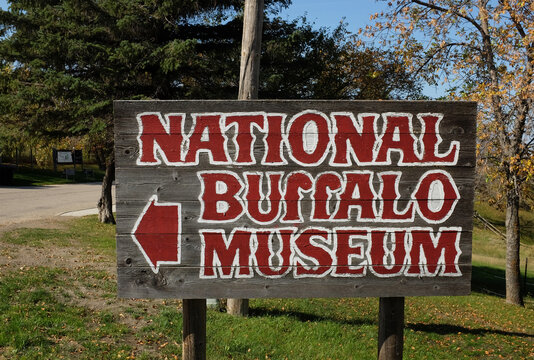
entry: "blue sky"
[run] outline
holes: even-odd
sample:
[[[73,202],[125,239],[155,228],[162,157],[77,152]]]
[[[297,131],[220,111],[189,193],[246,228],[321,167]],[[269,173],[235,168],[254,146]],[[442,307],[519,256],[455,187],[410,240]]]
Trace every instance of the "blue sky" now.
[[[347,30],[354,33],[360,28],[370,23],[369,18],[371,14],[384,10],[388,6],[383,2],[378,2],[374,0],[293,0],[292,4],[288,9],[284,9],[279,15],[285,19],[293,19],[305,15],[309,22],[314,23],[316,27],[324,27],[335,28],[343,19],[347,24]],[[428,86],[424,88],[424,92],[427,96],[436,97],[443,95],[445,91],[440,87],[437,88]],[[7,0],[0,0],[0,8],[7,9]]]
[[[307,19],[318,27],[324,26],[334,28],[343,20],[348,24],[348,30],[355,33],[359,28],[363,27],[370,22],[369,18],[371,14],[381,11],[387,7],[384,2],[378,2],[373,0],[294,0],[292,4],[289,8],[282,11],[281,17],[285,19],[292,19],[306,14]]]

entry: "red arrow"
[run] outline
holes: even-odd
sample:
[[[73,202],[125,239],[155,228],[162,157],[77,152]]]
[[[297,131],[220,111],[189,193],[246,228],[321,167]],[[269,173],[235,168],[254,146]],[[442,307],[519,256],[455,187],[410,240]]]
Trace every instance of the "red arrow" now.
[[[134,241],[141,251],[154,273],[158,273],[160,264],[180,264],[181,226],[181,203],[158,203],[158,196],[152,196],[139,217],[132,231],[131,235]]]

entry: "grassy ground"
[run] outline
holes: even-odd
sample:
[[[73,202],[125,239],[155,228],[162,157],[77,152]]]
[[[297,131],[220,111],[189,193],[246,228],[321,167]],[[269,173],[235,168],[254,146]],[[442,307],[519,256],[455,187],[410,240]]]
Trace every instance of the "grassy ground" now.
[[[181,357],[181,303],[177,300],[123,300],[116,298],[114,226],[98,224],[94,216],[80,219],[52,220],[23,226],[0,229],[0,359],[172,359]],[[475,231],[474,249],[476,261],[473,271],[473,295],[464,297],[406,298],[405,359],[489,359],[493,358],[526,359],[534,357],[534,305],[532,284],[525,309],[507,305],[502,298],[504,282],[500,260],[502,243],[478,227]],[[236,318],[215,310],[208,311],[208,359],[376,359],[378,300],[373,298],[355,299],[252,299],[249,319]]]
[[[506,248],[504,239],[498,235],[486,228],[483,223],[475,219],[475,225],[473,235],[473,265],[478,271],[474,273],[474,277],[479,280],[480,287],[476,288],[479,291],[486,291],[493,294],[504,296],[505,290],[503,282],[491,282],[492,277],[497,280],[504,278]],[[522,277],[524,277],[525,261],[528,257],[528,269],[527,273],[529,281],[528,290],[530,295],[534,297],[534,213],[525,211],[520,211],[521,225],[521,247],[520,266]],[[503,213],[496,210],[485,204],[477,203],[476,206],[477,211],[487,220],[497,227],[501,232],[505,233],[504,218]]]
[[[92,174],[86,175],[79,166],[76,172],[74,178],[70,177],[67,179],[63,172],[63,166],[59,166],[57,172],[47,169],[43,169],[20,167],[14,172],[13,179],[13,186],[36,186],[45,185],[64,184],[76,182],[88,182],[101,181],[104,175],[103,171],[99,170],[97,166],[92,165],[88,165],[84,168],[93,172]],[[71,164],[68,168],[72,168]]]

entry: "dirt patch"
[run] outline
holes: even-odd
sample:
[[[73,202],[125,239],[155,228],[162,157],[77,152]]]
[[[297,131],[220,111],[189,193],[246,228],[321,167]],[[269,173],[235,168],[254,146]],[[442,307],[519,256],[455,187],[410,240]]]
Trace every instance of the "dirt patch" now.
[[[78,246],[72,241],[72,246],[57,246],[41,244],[43,246],[33,246],[18,244],[13,244],[0,241],[0,266],[8,268],[33,267],[43,266],[54,268],[79,269],[89,268],[100,271],[106,271],[112,274],[116,273],[115,266],[116,268],[115,259],[107,257],[96,251]],[[63,230],[68,229],[69,223],[72,219],[56,217],[52,218],[45,218],[37,220],[19,222],[15,224],[0,226],[0,240],[5,233],[21,229],[40,229]]]
[[[8,243],[0,241],[0,272],[19,271],[29,268],[43,267],[61,269],[60,281],[62,285],[51,290],[58,301],[66,305],[85,308],[95,313],[106,312],[113,314],[114,321],[128,327],[132,332],[125,335],[121,341],[130,345],[135,352],[142,351],[151,351],[151,347],[146,344],[139,344],[137,338],[133,335],[140,329],[150,324],[152,318],[165,306],[172,306],[181,309],[181,300],[118,299],[116,292],[116,261],[114,255],[104,255],[100,252],[74,245],[70,246],[58,246],[43,244],[32,246]],[[69,219],[57,218],[29,221],[0,227],[0,240],[4,233],[21,228],[62,229],[68,228]]]
[[[38,219],[14,221],[7,224],[0,225],[0,236],[5,233],[20,228],[29,228],[52,229],[64,229],[67,227],[66,223],[70,220],[69,218],[53,217],[49,217],[47,218],[42,218]]]
[[[0,266],[7,268],[36,267],[42,266],[54,268],[81,269],[89,267],[94,270],[108,271],[111,275],[115,269],[115,265],[102,256],[90,251],[86,251],[72,247],[35,247],[23,245],[0,243]]]

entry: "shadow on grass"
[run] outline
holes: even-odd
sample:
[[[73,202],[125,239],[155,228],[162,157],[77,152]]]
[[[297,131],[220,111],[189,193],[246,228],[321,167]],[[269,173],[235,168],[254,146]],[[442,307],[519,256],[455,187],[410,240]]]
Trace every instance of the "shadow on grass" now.
[[[505,281],[505,271],[502,269],[491,267],[473,265],[472,280],[472,290],[476,292],[484,293],[501,297],[505,297],[506,292]],[[531,297],[534,296],[534,279],[528,278],[527,281],[527,290],[524,289],[524,274],[521,272],[521,285],[523,294],[526,294]]]
[[[30,168],[19,166],[13,175],[12,186],[31,186],[47,184],[47,185],[58,184],[80,183],[91,182],[98,182],[102,181],[103,175],[103,171],[92,169],[86,169],[91,171],[91,175],[84,173],[81,169],[77,169],[74,178],[69,176],[68,180],[61,171],[55,171],[48,169]]]
[[[298,311],[288,311],[277,309],[269,309],[261,307],[257,307],[249,309],[249,316],[254,317],[264,317],[268,316],[275,317],[290,317],[302,322],[308,322],[329,321],[347,325],[376,325],[377,322],[366,319],[341,319],[333,317],[311,314]]]
[[[480,335],[493,334],[498,335],[518,337],[527,338],[534,338],[534,335],[525,333],[511,332],[496,329],[474,328],[467,328],[462,326],[447,324],[431,324],[411,323],[406,324],[406,328],[411,330],[430,333],[434,333],[440,335],[457,334],[459,333],[475,335]]]

